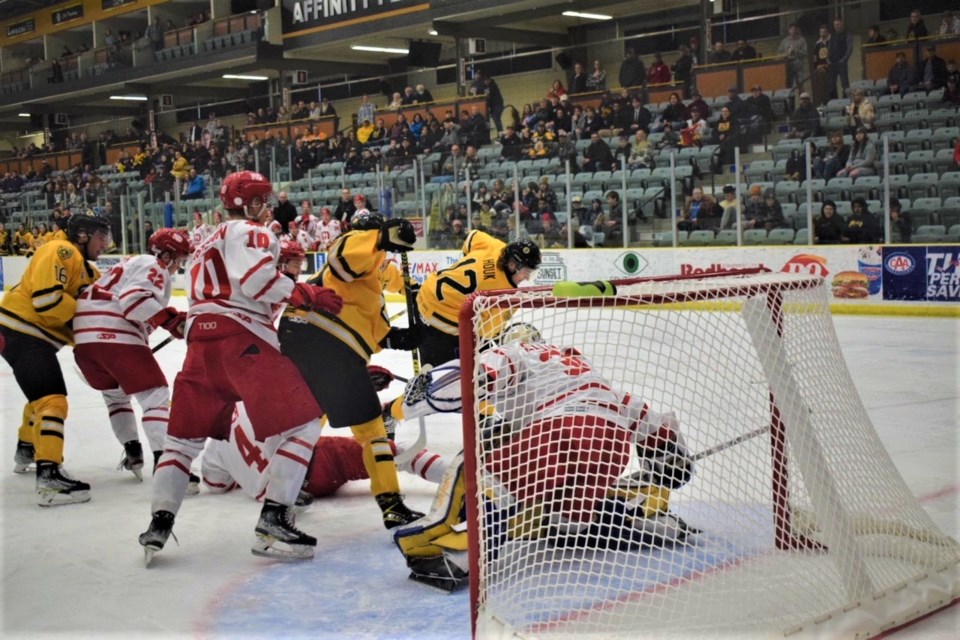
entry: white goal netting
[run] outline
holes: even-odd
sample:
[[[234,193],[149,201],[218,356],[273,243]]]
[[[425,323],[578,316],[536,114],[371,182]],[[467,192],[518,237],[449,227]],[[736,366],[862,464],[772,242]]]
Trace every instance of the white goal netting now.
[[[461,315],[465,446],[471,550],[471,588],[477,637],[579,638],[823,634],[835,637],[868,637],[949,603],[960,595],[960,546],[937,529],[898,474],[866,414],[840,352],[821,278],[792,274],[752,272],[711,277],[617,281],[617,294],[603,297],[555,297],[550,290],[522,290],[475,296]],[[580,364],[556,375],[540,375],[507,359],[507,376],[491,386],[492,352],[505,351],[481,337],[497,334],[505,317],[537,328],[545,345],[575,348]],[[694,474],[682,486],[665,491],[651,473],[651,449],[637,449],[645,419],[672,411],[677,418],[687,463],[694,459]],[[586,369],[605,380],[615,398],[629,397],[618,410],[599,398],[572,394],[563,375],[577,376]],[[582,416],[619,410],[617,429],[602,429]],[[628,408],[639,400],[655,413],[640,418]],[[688,526],[676,536],[677,521]]]

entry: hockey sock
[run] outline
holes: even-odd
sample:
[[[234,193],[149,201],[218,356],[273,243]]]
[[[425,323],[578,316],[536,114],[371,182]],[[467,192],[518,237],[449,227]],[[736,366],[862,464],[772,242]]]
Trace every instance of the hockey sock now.
[[[320,436],[320,420],[316,418],[301,426],[281,433],[282,439],[264,472],[267,479],[265,498],[287,506],[293,506],[302,487],[315,446]]]
[[[385,493],[399,493],[400,490],[393,450],[388,439],[382,417],[378,416],[372,420],[363,424],[350,427],[355,439],[363,448],[363,457],[364,465],[371,480],[371,492],[375,496]]]
[[[412,458],[402,464],[398,464],[398,470],[413,474],[433,483],[439,483],[443,477],[446,470],[450,463],[450,459],[438,453],[426,449],[422,449]]]
[[[139,440],[135,414],[130,401],[130,397],[119,388],[103,391],[102,395],[107,407],[111,427],[118,441],[122,444],[134,440]]]
[[[36,434],[34,422],[33,403],[27,402],[24,406],[22,416],[22,421],[18,431],[18,440],[32,444],[35,442]]]
[[[37,436],[34,442],[36,453],[34,458],[38,461],[49,461],[59,465],[63,462],[64,430],[64,425],[68,410],[67,396],[62,395],[47,395],[33,402],[34,419],[37,430]]]
[[[163,386],[136,393],[135,396],[143,411],[142,423],[144,432],[151,450],[161,450],[166,436],[169,416],[170,398],[168,387]]]
[[[153,494],[151,512],[168,511],[174,514],[178,513],[190,480],[191,466],[193,461],[202,451],[205,442],[205,438],[187,439],[168,437],[165,442],[163,452],[154,468]]]

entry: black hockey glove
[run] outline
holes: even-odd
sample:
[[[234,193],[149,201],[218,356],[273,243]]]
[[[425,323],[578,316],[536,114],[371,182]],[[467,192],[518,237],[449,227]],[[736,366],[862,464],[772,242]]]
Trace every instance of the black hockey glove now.
[[[391,328],[387,335],[380,343],[383,348],[410,351],[417,349],[424,338],[422,325],[419,324],[409,328]]]
[[[386,251],[395,252],[406,252],[412,250],[416,240],[416,235],[414,227],[408,220],[401,218],[393,218],[386,221],[381,228],[380,233],[379,248]]]

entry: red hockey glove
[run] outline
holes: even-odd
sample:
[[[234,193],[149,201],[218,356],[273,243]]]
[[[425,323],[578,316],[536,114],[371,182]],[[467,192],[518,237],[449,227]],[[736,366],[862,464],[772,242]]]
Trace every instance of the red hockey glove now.
[[[367,370],[376,392],[386,389],[395,378],[393,374],[386,368],[376,365],[368,365]]]
[[[311,310],[321,311],[335,315],[339,314],[343,304],[341,297],[331,289],[306,283],[296,283],[295,287],[287,302],[296,307]]]
[[[183,311],[179,311],[172,307],[167,307],[156,314],[147,321],[154,328],[161,327],[168,331],[170,335],[177,339],[183,339],[187,314]]]

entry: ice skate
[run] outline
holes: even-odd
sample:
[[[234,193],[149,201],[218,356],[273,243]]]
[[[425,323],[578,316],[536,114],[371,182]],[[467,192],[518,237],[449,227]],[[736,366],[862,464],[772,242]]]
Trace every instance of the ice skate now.
[[[314,496],[306,490],[306,483],[304,483],[303,487],[300,489],[293,508],[294,515],[299,515],[307,510],[314,502]]]
[[[31,470],[34,463],[35,449],[33,444],[22,440],[18,440],[17,446],[14,458],[15,463],[14,472],[20,474],[26,473]]]
[[[399,526],[408,524],[423,517],[424,513],[409,509],[404,503],[400,494],[394,493],[385,493],[376,496],[376,500],[382,511],[383,520],[385,528],[389,530]]]
[[[449,593],[454,592],[469,585],[469,575],[444,555],[430,557],[407,557],[407,564],[411,571],[409,578]]]
[[[144,547],[145,559],[145,566],[149,567],[155,554],[163,548],[167,540],[172,534],[172,529],[175,518],[174,514],[168,511],[161,510],[154,513],[147,531],[143,533],[139,536],[139,542]],[[176,542],[176,535],[174,539]]]
[[[265,500],[255,532],[257,540],[251,550],[254,555],[285,561],[311,560],[315,555],[316,539],[304,533],[296,528],[293,521],[293,508],[270,500]]]
[[[62,467],[52,462],[43,461],[37,464],[36,488],[39,495],[39,505],[44,507],[86,502],[90,500],[90,484],[79,481],[69,476]]]
[[[117,468],[119,470],[128,470],[132,472],[138,480],[142,482],[143,476],[142,471],[144,463],[143,449],[141,443],[137,440],[132,440],[124,443],[124,453]]]

